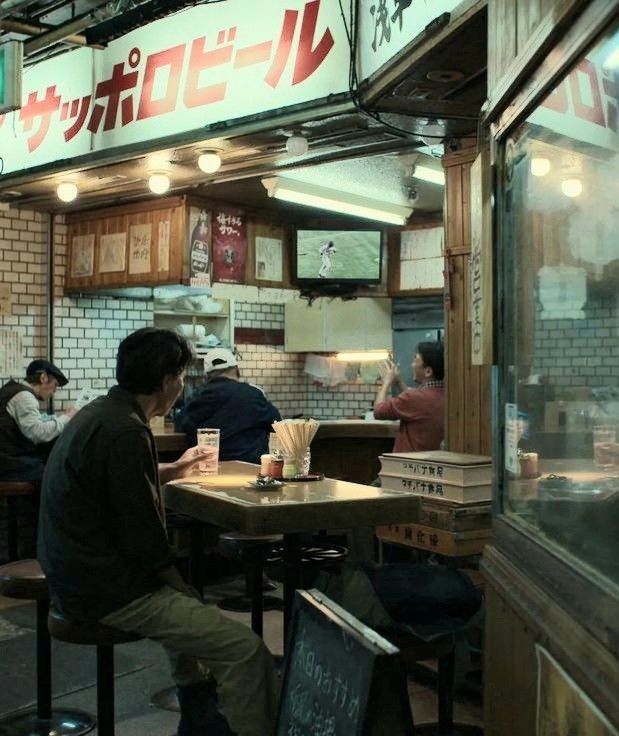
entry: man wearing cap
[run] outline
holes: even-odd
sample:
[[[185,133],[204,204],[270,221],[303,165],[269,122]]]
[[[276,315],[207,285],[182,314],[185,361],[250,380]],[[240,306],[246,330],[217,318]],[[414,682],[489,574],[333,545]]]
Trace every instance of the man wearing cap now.
[[[261,454],[268,452],[268,436],[273,422],[281,419],[279,412],[259,388],[241,380],[236,356],[226,348],[214,348],[207,353],[204,360],[207,382],[196,389],[178,415],[176,421],[177,430],[186,433],[191,444],[196,444],[196,431],[198,427],[220,428],[220,460],[239,460],[258,464]]]
[[[39,402],[47,401],[55,392],[58,387],[66,386],[68,380],[58,367],[46,360],[34,360],[28,366],[25,379],[20,381],[11,380],[0,388],[0,480],[7,480],[38,482],[42,478],[46,456],[52,441],[56,439],[73,415],[75,410],[71,410],[60,416],[52,415],[41,412]]]

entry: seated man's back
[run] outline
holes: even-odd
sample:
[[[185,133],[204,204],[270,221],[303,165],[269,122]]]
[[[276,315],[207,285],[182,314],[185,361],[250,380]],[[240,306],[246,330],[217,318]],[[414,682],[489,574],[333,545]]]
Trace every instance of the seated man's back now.
[[[281,419],[279,412],[258,387],[241,381],[236,358],[230,351],[220,348],[209,351],[206,357],[207,382],[195,391],[177,417],[176,429],[186,433],[191,444],[196,443],[196,430],[200,427],[220,428],[220,460],[237,460],[258,463],[261,455],[268,451],[268,436],[272,429],[272,423]]]

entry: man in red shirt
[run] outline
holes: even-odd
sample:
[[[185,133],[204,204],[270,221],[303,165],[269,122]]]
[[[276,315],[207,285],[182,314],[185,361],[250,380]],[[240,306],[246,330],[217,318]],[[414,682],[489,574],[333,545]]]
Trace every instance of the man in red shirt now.
[[[443,345],[439,342],[420,342],[417,347],[417,352],[412,365],[413,376],[420,387],[414,389],[406,387],[400,375],[399,366],[390,361],[374,404],[374,415],[376,419],[400,419],[400,425],[393,448],[393,452],[414,452],[440,449],[444,431],[444,391],[443,380],[444,374]],[[396,397],[389,397],[393,387],[400,392]]]

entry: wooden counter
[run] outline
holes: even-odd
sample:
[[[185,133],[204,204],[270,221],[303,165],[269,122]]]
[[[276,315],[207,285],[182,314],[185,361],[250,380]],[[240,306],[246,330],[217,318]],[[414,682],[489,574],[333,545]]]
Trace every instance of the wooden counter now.
[[[175,431],[173,425],[166,425],[163,430],[155,430],[153,433],[158,453],[163,454],[173,453],[178,457],[188,446],[187,436],[184,433]]]
[[[321,422],[311,446],[312,458],[311,466],[314,471],[321,472],[331,478],[365,484],[370,484],[378,475],[380,468],[378,457],[385,452],[391,452],[399,424],[397,421],[334,420]],[[166,425],[165,429],[153,431],[158,452],[162,461],[171,461],[177,458],[188,446],[186,435],[175,431],[172,426]]]
[[[370,485],[377,477],[380,469],[379,455],[392,451],[395,436],[399,425],[398,421],[388,421],[340,420],[340,421],[322,421],[311,446],[312,459],[311,464],[312,470],[321,472],[331,478]]]

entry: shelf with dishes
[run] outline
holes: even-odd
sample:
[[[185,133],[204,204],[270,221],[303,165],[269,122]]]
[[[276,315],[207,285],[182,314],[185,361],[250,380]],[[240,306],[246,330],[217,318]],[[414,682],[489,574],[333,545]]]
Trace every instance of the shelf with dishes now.
[[[181,308],[155,303],[153,315],[153,322],[155,326],[162,327],[175,330],[191,341],[197,356],[203,356],[210,349],[214,347],[232,347],[234,330],[233,323],[233,305],[231,300],[216,300],[210,299],[204,304],[196,304],[197,309]]]

